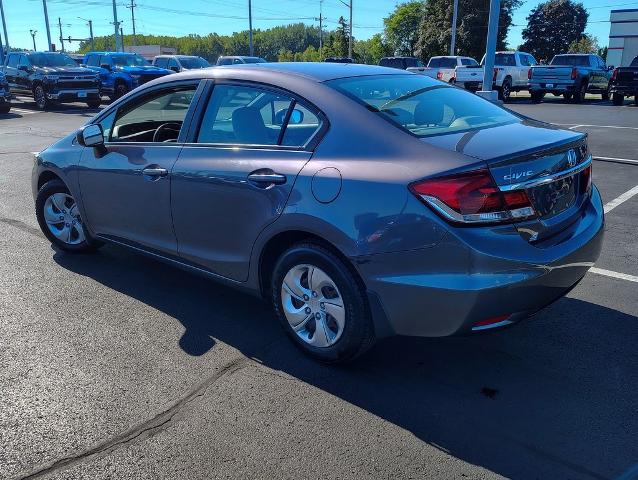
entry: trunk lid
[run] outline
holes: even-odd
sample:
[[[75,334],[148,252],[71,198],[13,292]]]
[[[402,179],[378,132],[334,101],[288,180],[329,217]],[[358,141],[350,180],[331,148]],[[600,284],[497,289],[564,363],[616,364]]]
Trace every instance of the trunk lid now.
[[[533,66],[532,69],[532,79],[540,81],[565,80],[571,80],[572,68],[571,66]]]
[[[530,120],[466,132],[428,137],[422,139],[426,143],[485,161],[496,184],[503,190],[525,190],[538,216],[532,221],[516,224],[521,234],[530,241],[539,242],[561,233],[577,220],[588,193],[583,185],[583,167],[591,163],[585,134],[560,129],[551,125]]]

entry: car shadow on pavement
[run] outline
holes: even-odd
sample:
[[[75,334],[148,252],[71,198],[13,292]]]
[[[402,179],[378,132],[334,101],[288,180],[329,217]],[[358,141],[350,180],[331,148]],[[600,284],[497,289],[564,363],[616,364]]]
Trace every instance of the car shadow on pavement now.
[[[54,254],[55,261],[64,268],[94,280],[154,308],[179,321],[186,330],[178,342],[185,353],[196,356],[209,352],[218,341],[228,344],[267,367],[290,375],[411,432],[415,437],[459,459],[510,478],[614,478],[638,461],[638,368],[638,350],[634,344],[638,335],[637,317],[575,298],[564,298],[529,321],[509,329],[475,337],[435,339],[397,338],[386,339],[357,361],[341,367],[322,366],[306,358],[287,341],[267,305],[257,299],[202,278],[109,245],[95,255]]]

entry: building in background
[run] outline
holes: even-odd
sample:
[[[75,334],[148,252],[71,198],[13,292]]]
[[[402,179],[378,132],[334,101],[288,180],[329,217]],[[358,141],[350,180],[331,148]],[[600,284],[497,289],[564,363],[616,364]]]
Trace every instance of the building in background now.
[[[629,65],[634,57],[638,56],[638,9],[619,9],[615,10],[611,10],[610,17],[611,28],[610,28],[608,52],[606,61],[607,65],[620,66],[625,66]]]
[[[124,51],[126,52],[139,54],[147,60],[152,61],[155,56],[162,55],[173,55],[177,53],[177,49],[172,47],[166,47],[158,45],[142,45],[140,46],[125,46]]]

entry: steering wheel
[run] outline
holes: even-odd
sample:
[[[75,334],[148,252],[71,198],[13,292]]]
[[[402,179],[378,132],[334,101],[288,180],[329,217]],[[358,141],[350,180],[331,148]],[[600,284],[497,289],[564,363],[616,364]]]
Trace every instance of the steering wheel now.
[[[152,142],[167,142],[176,141],[179,134],[181,128],[181,124],[177,122],[166,122],[168,123],[161,124],[156,130],[153,136]],[[168,138],[164,140],[160,140],[161,133],[165,130],[171,130],[177,134],[174,138]]]

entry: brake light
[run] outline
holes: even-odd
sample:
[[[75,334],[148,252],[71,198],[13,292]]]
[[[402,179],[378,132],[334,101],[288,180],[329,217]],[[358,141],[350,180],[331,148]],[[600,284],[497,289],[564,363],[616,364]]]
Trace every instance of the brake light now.
[[[591,164],[581,172],[580,178],[581,190],[583,193],[587,193],[590,191],[592,184],[592,166]]]
[[[498,69],[498,68],[494,68],[493,76],[493,80],[495,83],[497,79]]]
[[[618,72],[618,68],[615,68],[613,71],[612,75],[610,80],[613,82],[617,80]]]
[[[535,212],[525,190],[500,191],[489,172],[486,168],[454,175],[423,180],[410,185],[410,191],[444,218],[450,221],[464,224],[503,223],[522,220],[534,216]]]
[[[578,72],[577,68],[572,68],[571,75],[571,79],[573,80],[577,78]]]
[[[528,80],[531,80],[532,76],[532,69],[530,69],[532,68],[528,69]]]
[[[443,76],[441,71],[438,71],[436,77],[438,80],[442,80],[442,76]]]

